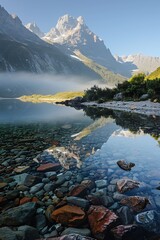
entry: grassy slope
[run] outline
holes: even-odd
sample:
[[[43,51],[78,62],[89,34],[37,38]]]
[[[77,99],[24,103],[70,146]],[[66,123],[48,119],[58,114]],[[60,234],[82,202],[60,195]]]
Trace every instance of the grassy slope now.
[[[26,96],[22,96],[19,98],[21,101],[28,102],[32,102],[36,103],[43,102],[49,102],[47,103],[62,101],[73,99],[76,97],[82,97],[84,94],[84,92],[60,92],[58,93],[57,93],[53,95],[36,95],[36,94],[28,96],[24,95]]]
[[[110,71],[106,68],[103,66],[99,64],[98,64],[85,56],[84,55],[79,52],[81,51],[75,51],[75,53],[77,56],[78,57],[82,60],[84,64],[100,75],[104,81],[105,82],[109,83],[110,84],[115,84],[124,82],[124,81],[128,79],[126,78],[125,77],[120,75],[121,74],[116,74]]]
[[[146,79],[152,80],[158,78],[160,78],[160,67],[156,69],[156,70],[146,77]]]

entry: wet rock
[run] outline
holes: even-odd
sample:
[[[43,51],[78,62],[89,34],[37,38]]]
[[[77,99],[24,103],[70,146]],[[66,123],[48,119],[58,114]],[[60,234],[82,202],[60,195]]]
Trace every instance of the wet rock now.
[[[54,212],[54,207],[55,206],[51,205],[49,206],[48,206],[45,212],[45,215],[46,217],[49,222],[53,222],[52,217],[51,217],[53,210]]]
[[[43,164],[38,167],[37,170],[37,171],[42,172],[44,172],[53,171],[51,170],[56,171],[57,170],[62,166],[58,163],[46,163],[48,164]]]
[[[67,202],[79,207],[86,209],[85,210],[89,208],[89,201],[85,199],[80,198],[71,196],[72,197],[67,197],[66,200]]]
[[[125,199],[125,195],[123,194],[121,194],[117,192],[116,191],[113,195],[113,199],[119,201],[123,199],[124,197]]]
[[[62,237],[64,235],[74,234],[78,234],[84,236],[91,236],[91,231],[87,228],[71,228],[71,227],[66,229],[61,233]]]
[[[39,183],[31,187],[30,192],[32,194],[34,194],[42,189],[44,185],[44,183]]]
[[[53,212],[51,216],[53,220],[57,222],[57,223],[61,223],[68,226],[78,226],[84,223],[86,216],[85,217],[85,212],[80,208],[76,206],[72,206],[66,205],[54,211]]]
[[[69,193],[69,196],[72,196],[83,197],[87,194],[88,186],[87,186],[84,184],[81,184],[77,185],[74,187],[72,189]]]
[[[57,176],[56,172],[52,171],[53,172],[45,172],[45,176],[48,178]]]
[[[146,239],[144,235],[144,233],[143,228],[142,230],[139,226],[133,225],[120,225],[116,227],[111,230],[111,231],[116,239],[131,240],[139,239],[140,240]]]
[[[14,179],[18,185],[24,185],[28,187],[34,186],[33,185],[38,183],[41,182],[41,178],[40,178],[36,176],[31,175],[26,173],[24,173],[17,175],[13,176]]]
[[[107,207],[111,206],[114,202],[113,198],[109,196],[104,196],[106,195],[102,196],[101,201],[102,201],[102,205],[106,207]]]
[[[150,211],[143,212],[136,215],[135,218],[136,223],[141,226],[145,229],[149,231],[152,231],[156,233],[160,233],[160,227],[159,229],[160,223],[160,213],[158,213],[158,212],[154,210],[150,210]]]
[[[21,205],[32,201],[32,198],[28,197],[23,197],[20,201],[19,205],[20,204]]]
[[[37,214],[35,219],[36,221],[36,229],[40,230],[44,228],[45,227],[47,222],[46,223],[46,218],[44,214]]]
[[[133,210],[138,212],[139,211],[143,210],[149,202],[148,198],[139,196],[133,196],[125,198],[120,201],[121,204],[124,205],[131,207]]]
[[[23,240],[34,240],[39,238],[40,237],[38,232],[36,228],[26,225],[22,226],[21,225],[18,229],[18,233],[17,231],[19,237],[21,236]]]
[[[117,210],[117,213],[119,217],[120,218],[122,223],[125,225],[132,224],[134,219],[133,214],[130,209],[126,206],[124,206],[120,208]]]
[[[93,205],[102,205],[102,200],[99,196],[93,195],[90,195],[86,196],[87,200],[89,200],[90,204]]]
[[[123,160],[119,160],[118,162],[117,160],[117,165],[122,169],[128,171],[130,171],[132,168],[133,166],[134,168],[135,164],[131,162],[127,162]]]
[[[10,226],[17,226],[25,224],[29,224],[32,220],[32,218],[34,215],[36,211],[36,204],[31,202],[30,203],[26,203],[17,207],[12,208],[0,214],[0,226],[5,226],[3,225]]]
[[[14,171],[16,173],[24,173],[30,170],[30,166],[19,166],[15,168]]]
[[[105,188],[106,187],[108,182],[106,181],[108,180],[97,180],[96,182],[95,180],[96,187],[99,188]]]
[[[125,179],[119,179],[121,180],[117,181],[117,188],[120,193],[123,193],[132,189],[139,187],[140,183],[136,181],[131,180],[133,179],[123,178]]]
[[[93,205],[89,208],[88,213],[88,219],[93,236],[98,239],[103,239],[107,238],[108,232],[111,228],[112,227],[114,227],[118,220],[118,216],[113,212],[106,208],[102,206],[93,206]]]
[[[16,233],[13,231],[8,227],[2,227],[4,228],[0,228],[0,239],[3,240],[18,240]]]
[[[53,183],[47,183],[46,185],[45,183],[44,190],[47,192],[49,192],[54,190],[55,186]]]

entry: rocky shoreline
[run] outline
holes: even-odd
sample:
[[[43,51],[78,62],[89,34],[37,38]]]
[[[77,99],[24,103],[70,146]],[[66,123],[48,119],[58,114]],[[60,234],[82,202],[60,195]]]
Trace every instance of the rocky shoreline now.
[[[153,236],[158,237],[160,233],[159,225],[160,223],[160,214],[155,209],[153,202],[146,196],[141,196],[144,188],[144,183],[139,182],[137,177],[133,175],[132,179],[127,177],[127,173],[132,169],[128,168],[126,162],[117,163],[113,161],[108,161],[104,163],[96,154],[86,157],[82,165],[79,165],[79,151],[75,146],[71,149],[58,146],[60,144],[55,141],[53,147],[43,151],[33,158],[23,158],[29,154],[24,151],[15,158],[2,161],[0,168],[1,175],[0,182],[0,240],[26,240],[43,239],[86,240],[93,239],[130,240],[134,239],[141,240],[151,240]],[[139,189],[137,196],[128,197],[127,192],[134,194],[134,189]],[[122,171],[122,178],[118,180],[116,172]],[[130,162],[128,166],[135,167]],[[5,156],[5,152],[0,154]]]
[[[148,116],[151,115],[160,116],[160,103],[156,103],[149,101],[142,101],[138,102],[130,101],[111,101],[109,102],[102,103],[92,102],[86,102],[82,103],[82,105],[89,106],[93,106],[103,108],[108,108],[108,109],[124,111],[136,113],[148,115]]]

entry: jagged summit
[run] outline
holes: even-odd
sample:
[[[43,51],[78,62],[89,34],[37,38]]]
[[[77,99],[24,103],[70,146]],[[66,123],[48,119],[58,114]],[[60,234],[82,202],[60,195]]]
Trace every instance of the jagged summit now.
[[[45,35],[44,34],[40,29],[35,22],[33,23],[29,23],[25,25],[26,28],[35,34],[39,37],[41,38]]]

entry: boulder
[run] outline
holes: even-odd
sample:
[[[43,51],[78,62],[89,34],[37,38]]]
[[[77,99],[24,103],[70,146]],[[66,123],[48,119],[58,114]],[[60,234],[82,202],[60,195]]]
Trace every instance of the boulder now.
[[[134,180],[127,178],[123,178],[125,179],[121,179],[117,181],[117,188],[120,193],[123,193],[132,189],[139,187],[140,183],[136,181],[132,181]]]
[[[120,208],[117,210],[117,213],[122,223],[122,224],[127,225],[132,224],[134,219],[133,215],[133,211],[132,213],[131,210],[126,206],[124,206]]]
[[[30,187],[37,183],[41,182],[41,178],[40,178],[36,176],[31,175],[26,173],[21,173],[23,174],[20,174],[13,176],[13,178],[18,185],[24,185],[28,187]]]
[[[36,211],[36,204],[31,202],[27,203],[26,203],[17,207],[12,208],[0,214],[0,226],[5,226],[3,225],[10,226],[18,226],[26,224],[30,224],[34,215]]]
[[[154,210],[149,210],[151,211],[146,211],[138,214],[135,216],[135,220],[138,225],[143,227],[145,229],[149,231],[152,231],[156,233],[160,234],[160,213]]]
[[[42,172],[54,171],[58,170],[61,166],[59,163],[48,163],[40,165],[37,169],[37,171]]]
[[[108,234],[109,230],[117,224],[118,220],[118,216],[113,212],[106,208],[102,206],[95,206],[93,205],[89,208],[88,213],[88,220],[90,225],[91,231],[94,237],[98,239],[107,239]]]
[[[40,237],[37,229],[33,227],[26,225],[22,226],[21,225],[18,229],[17,234],[19,237],[18,239],[20,239],[21,236],[23,240],[34,240],[39,238]]]
[[[117,165],[122,169],[126,171],[130,171],[132,168],[133,166],[134,168],[135,164],[131,162],[127,162],[123,160],[119,160],[118,162],[117,160]]]
[[[72,189],[69,193],[69,196],[82,197],[86,196],[88,188],[88,186],[84,184],[79,184],[74,187]]]
[[[1,228],[0,229],[0,240],[18,240],[16,233],[13,231],[8,227],[3,227]]]
[[[51,217],[52,219],[58,223],[65,224],[63,225],[70,226],[79,226],[84,223],[84,222],[86,218],[85,212],[79,207],[75,206],[73,206],[66,205],[60,208],[59,208],[52,212]]]
[[[129,196],[131,197],[127,197],[121,200],[120,203],[123,205],[125,205],[132,208],[133,210],[138,212],[143,210],[149,202],[148,198],[139,196]]]

